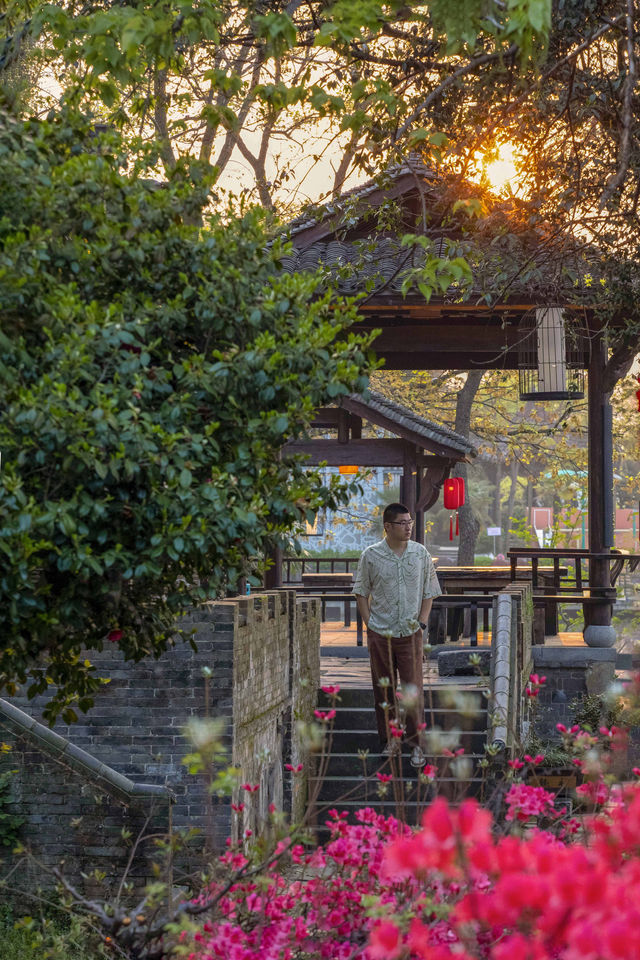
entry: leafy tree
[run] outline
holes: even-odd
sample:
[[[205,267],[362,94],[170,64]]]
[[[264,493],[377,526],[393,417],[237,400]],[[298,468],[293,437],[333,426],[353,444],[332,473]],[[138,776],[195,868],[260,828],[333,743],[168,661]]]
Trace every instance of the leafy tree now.
[[[93,126],[68,109],[43,121],[18,122],[3,114],[0,130],[0,377],[4,402],[0,410],[0,635],[0,678],[7,691],[28,680],[30,695],[57,686],[48,715],[66,706],[65,719],[73,719],[72,700],[85,710],[98,683],[82,650],[115,641],[129,660],[160,652],[173,640],[176,618],[187,606],[221,594],[247,572],[266,547],[322,506],[336,506],[345,494],[336,486],[323,487],[316,474],[278,456],[284,440],[303,432],[318,404],[366,386],[366,340],[347,332],[355,314],[352,304],[337,301],[316,274],[290,275],[278,271],[285,244],[267,245],[260,212],[250,208],[239,216],[213,217],[205,230],[196,226],[210,197],[211,179],[207,168],[196,162],[176,163],[167,182],[159,185],[152,177],[158,154],[140,152],[134,164],[118,135],[97,135]]]
[[[353,171],[376,172],[390,147],[441,146],[440,125],[431,126],[430,104],[464,82],[465,75],[504,64],[530,63],[533,49],[542,47],[549,23],[550,0],[519,0],[505,5],[497,0],[443,0],[407,4],[398,0],[341,0],[328,4],[320,0],[281,2],[260,5],[244,0],[174,0],[160,4],[146,0],[133,0],[115,5],[99,0],[62,0],[56,4],[35,0],[10,0],[5,18],[6,44],[0,63],[13,64],[23,53],[55,72],[57,81],[84,105],[100,112],[103,119],[158,142],[167,171],[186,153],[211,161],[222,170],[242,166],[248,175],[245,185],[256,192],[264,206],[291,209],[316,162],[329,154],[324,185],[308,185],[306,195],[340,192]]]

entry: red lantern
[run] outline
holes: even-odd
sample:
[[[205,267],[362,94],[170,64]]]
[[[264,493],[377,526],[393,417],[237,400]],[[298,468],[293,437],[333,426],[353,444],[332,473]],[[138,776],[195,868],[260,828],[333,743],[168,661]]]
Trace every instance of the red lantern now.
[[[446,509],[456,512],[456,536],[459,532],[458,510],[465,502],[465,484],[463,478],[457,477],[446,480],[444,484],[444,505]],[[450,517],[450,540],[453,540],[453,514]]]

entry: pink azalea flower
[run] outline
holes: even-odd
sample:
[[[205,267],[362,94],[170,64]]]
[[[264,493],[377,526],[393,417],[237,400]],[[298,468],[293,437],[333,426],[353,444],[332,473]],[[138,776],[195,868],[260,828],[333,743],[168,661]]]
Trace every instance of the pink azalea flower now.
[[[373,960],[392,960],[400,955],[401,945],[400,931],[395,923],[384,920],[376,922],[372,930],[367,951],[369,957]]]

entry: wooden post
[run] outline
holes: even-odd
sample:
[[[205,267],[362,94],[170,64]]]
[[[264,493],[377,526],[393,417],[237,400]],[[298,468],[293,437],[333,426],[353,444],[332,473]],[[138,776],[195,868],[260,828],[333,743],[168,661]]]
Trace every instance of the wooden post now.
[[[282,587],[282,564],[283,554],[281,546],[274,546],[268,552],[268,556],[271,560],[272,564],[267,570],[265,574],[265,589],[278,589]]]
[[[338,443],[343,444],[347,444],[349,441],[349,423],[350,417],[349,412],[341,408],[338,411]]]
[[[604,391],[604,373],[607,360],[607,347],[604,333],[599,329],[591,338],[591,357],[588,369],[588,473],[589,553],[594,554],[607,554],[613,545],[613,478],[611,421],[611,410],[608,393]],[[615,630],[611,624],[612,605],[606,594],[611,588],[609,559],[591,558],[589,564],[589,584],[592,596],[602,594],[602,601],[585,607],[585,621],[584,640],[590,647],[612,647],[615,642]]]
[[[405,446],[403,469],[403,473],[401,485],[401,500],[407,507],[412,516],[417,521],[416,514],[417,494],[417,448],[408,442]],[[417,539],[417,522],[413,526],[413,539]]]
[[[416,476],[416,502],[414,536],[416,541],[424,545],[425,539],[424,531],[425,511],[420,506],[420,499],[423,489],[423,485],[422,481],[424,473],[424,468],[418,465]]]

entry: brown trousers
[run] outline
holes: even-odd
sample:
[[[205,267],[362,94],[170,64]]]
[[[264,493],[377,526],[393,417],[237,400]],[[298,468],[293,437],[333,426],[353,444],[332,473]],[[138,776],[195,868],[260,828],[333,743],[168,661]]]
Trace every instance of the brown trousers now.
[[[417,688],[418,693],[415,704],[405,714],[406,731],[405,738],[412,746],[419,745],[421,740],[418,724],[424,723],[423,652],[422,629],[410,636],[389,639],[367,628],[367,639],[369,651],[378,732],[381,745],[385,745],[388,739],[387,725],[383,703],[389,703],[388,720],[397,719],[397,709],[396,690],[398,677],[402,685],[411,684]],[[380,687],[380,679],[386,677],[390,680],[389,686]]]

